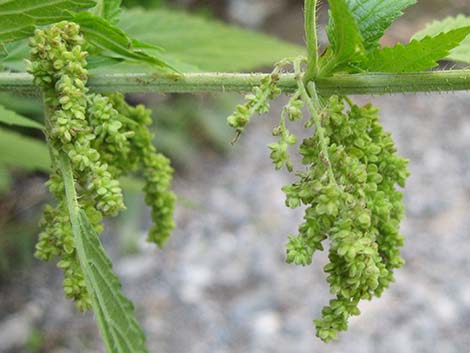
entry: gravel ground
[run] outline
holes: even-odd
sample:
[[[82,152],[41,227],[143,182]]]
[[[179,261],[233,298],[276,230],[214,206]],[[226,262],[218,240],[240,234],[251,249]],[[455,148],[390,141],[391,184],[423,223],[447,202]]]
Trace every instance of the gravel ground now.
[[[201,162],[191,167],[190,176],[177,181],[177,192],[193,202],[193,207],[179,207],[177,214],[178,227],[167,248],[163,252],[145,244],[143,231],[140,237],[138,254],[120,257],[110,236],[103,237],[115,261],[115,268],[123,280],[125,292],[136,301],[138,315],[148,334],[148,342],[152,352],[220,353],[277,352],[374,352],[455,353],[470,352],[470,283],[470,216],[470,122],[467,113],[470,108],[470,94],[380,97],[372,99],[382,110],[383,122],[394,135],[401,153],[411,160],[412,175],[406,188],[407,220],[402,224],[407,240],[403,253],[408,264],[397,273],[397,281],[381,298],[362,304],[362,316],[351,320],[350,330],[337,341],[326,346],[314,337],[312,322],[329,298],[325,277],[321,270],[326,260],[325,254],[318,255],[310,268],[298,268],[284,263],[284,247],[287,235],[294,232],[302,216],[301,212],[284,208],[281,186],[289,182],[290,176],[272,170],[265,145],[271,141],[269,124],[277,118],[273,113],[271,121],[254,123],[227,159]],[[27,352],[23,342],[35,332],[41,332],[47,353],[99,352],[101,348],[91,315],[82,316],[75,313],[70,303],[63,299],[59,272],[51,266],[38,265],[32,274],[20,276],[10,292],[2,292],[2,303],[14,305],[17,312],[0,319],[0,352]]]

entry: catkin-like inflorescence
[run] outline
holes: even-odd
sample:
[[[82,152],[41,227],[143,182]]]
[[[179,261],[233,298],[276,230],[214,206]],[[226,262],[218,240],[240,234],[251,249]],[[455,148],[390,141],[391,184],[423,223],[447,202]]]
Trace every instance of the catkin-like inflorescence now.
[[[358,304],[360,300],[379,296],[393,279],[393,270],[403,265],[403,260],[399,255],[399,249],[403,244],[403,237],[400,233],[399,226],[404,213],[402,195],[395,187],[403,186],[408,175],[407,160],[399,157],[390,134],[385,133],[379,121],[377,109],[370,105],[362,107],[352,105],[351,110],[345,113],[343,99],[335,96],[330,98],[320,115],[322,125],[315,128],[323,130],[326,140],[328,160],[324,156],[319,135],[317,130],[312,138],[304,139],[300,149],[306,171],[299,174],[299,181],[283,188],[287,196],[286,205],[293,208],[302,204],[307,206],[303,223],[299,226],[299,235],[290,238],[287,247],[287,261],[299,265],[311,264],[314,251],[323,249],[324,240],[329,239],[329,262],[324,268],[331,291],[336,297],[322,311],[322,318],[315,321],[318,336],[325,341],[329,341],[337,336],[338,331],[346,330],[349,317],[359,314]],[[328,175],[329,167],[334,171],[335,183]]]
[[[156,224],[152,229],[150,238],[161,246],[168,238],[174,226],[172,216],[176,196],[169,190],[173,171],[167,159],[155,152],[148,126],[151,122],[150,112],[141,106],[134,108],[128,106],[122,95],[105,96],[89,93],[86,87],[87,77],[86,62],[87,52],[82,50],[84,39],[77,24],[64,21],[42,30],[37,30],[31,41],[31,58],[28,71],[33,74],[35,83],[43,89],[46,109],[46,133],[50,147],[53,171],[47,184],[57,201],[56,206],[46,205],[41,223],[42,229],[36,248],[36,257],[47,261],[56,256],[62,258],[57,265],[64,270],[64,289],[66,296],[75,300],[77,307],[81,310],[90,309],[91,303],[75,248],[73,234],[65,198],[65,187],[57,165],[58,153],[67,154],[72,166],[79,205],[85,212],[90,222],[99,234],[102,230],[102,217],[115,215],[124,208],[122,191],[118,181],[120,176],[136,170],[140,164],[144,169],[146,200],[152,207],[152,217]]]
[[[128,118],[130,122],[135,124],[133,136],[129,139],[130,143],[130,152],[128,156],[128,161],[139,164],[143,172],[143,176],[145,183],[143,191],[145,192],[145,201],[151,209],[151,217],[154,224],[151,228],[148,234],[148,241],[156,244],[160,247],[163,247],[169,238],[175,226],[173,219],[173,214],[176,200],[176,196],[170,189],[173,176],[173,169],[168,158],[157,152],[152,143],[153,135],[148,128],[152,121],[151,116],[151,112],[142,105],[132,107],[125,103],[122,95],[115,94],[111,96],[113,104],[120,113]]]

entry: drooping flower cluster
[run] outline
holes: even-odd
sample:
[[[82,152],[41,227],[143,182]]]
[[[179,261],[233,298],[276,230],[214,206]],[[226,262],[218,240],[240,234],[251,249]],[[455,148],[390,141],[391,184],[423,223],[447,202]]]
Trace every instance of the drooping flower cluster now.
[[[157,153],[155,148],[152,143],[153,136],[147,127],[152,123],[151,112],[142,105],[134,107],[127,105],[123,99],[122,95],[116,94],[110,97],[116,109],[124,116],[128,117],[127,123],[133,125],[134,136],[130,140],[131,148],[131,152],[128,157],[129,161],[137,160],[140,164],[145,183],[144,187],[145,197],[145,201],[151,209],[151,217],[154,224],[149,231],[148,237],[148,241],[155,243],[160,247],[164,246],[170,236],[172,231],[175,226],[173,219],[173,214],[176,200],[176,196],[170,189],[173,174],[173,170],[169,159],[160,153]]]
[[[281,90],[278,86],[279,78],[280,78],[279,73],[282,67],[282,64],[278,64],[270,75],[265,76],[261,81],[259,86],[255,86],[250,94],[245,95],[246,103],[237,106],[233,114],[227,118],[228,124],[235,129],[237,135],[236,136],[233,142],[237,141],[239,137],[243,132],[250,121],[252,116],[256,113],[261,114],[268,113],[270,106],[269,101],[281,94]]]
[[[289,148],[297,143],[297,137],[289,132],[286,126],[286,115],[288,120],[292,122],[297,121],[303,118],[302,110],[304,103],[300,98],[298,94],[294,94],[282,111],[280,123],[273,131],[273,136],[279,137],[278,142],[269,144],[268,146],[271,151],[270,157],[277,170],[281,169],[284,165],[289,172],[293,172],[293,166],[288,152]]]
[[[318,336],[326,342],[337,337],[337,331],[347,330],[348,317],[359,314],[358,304],[361,299],[370,299],[381,294],[393,279],[393,271],[404,263],[398,251],[403,244],[403,237],[400,233],[399,226],[404,213],[401,193],[396,190],[396,186],[403,186],[408,175],[407,160],[399,157],[390,134],[384,132],[377,115],[378,110],[371,105],[361,107],[351,104],[351,110],[345,113],[343,99],[335,96],[330,98],[325,108],[320,113],[321,125],[315,128],[323,130],[326,141],[328,158],[325,158],[317,130],[312,138],[305,139],[300,148],[306,171],[299,174],[299,180],[283,189],[287,196],[286,205],[293,208],[302,204],[307,206],[303,223],[299,226],[299,235],[290,237],[287,247],[287,262],[305,266],[310,264],[315,250],[323,250],[324,240],[329,239],[329,263],[324,268],[331,291],[336,297],[322,311],[322,318],[315,321]],[[329,174],[332,169],[334,181]]]
[[[398,186],[403,187],[409,174],[407,167],[408,161],[398,156],[391,134],[385,132],[379,121],[378,110],[370,104],[362,107],[353,104],[348,98],[335,96],[319,99],[313,83],[306,86],[301,69],[304,59],[300,58],[291,63],[295,72],[298,88],[283,109],[280,122],[273,132],[279,141],[268,145],[275,168],[280,170],[284,165],[289,172],[294,170],[289,153],[289,148],[296,144],[297,137],[287,129],[287,121],[294,122],[302,120],[304,104],[308,106],[311,116],[305,123],[305,128],[314,127],[313,137],[304,139],[300,146],[300,153],[305,170],[297,171],[298,181],[284,187],[287,207],[294,208],[306,206],[304,221],[299,227],[297,236],[290,236],[288,240],[286,262],[303,266],[310,265],[315,251],[323,249],[328,239],[329,262],[324,268],[331,291],[336,297],[322,311],[321,319],[315,320],[317,336],[327,342],[337,337],[338,332],[347,329],[349,317],[359,314],[358,301],[381,295],[383,291],[393,280],[393,270],[404,264],[399,252],[404,240],[399,228],[404,212],[402,193],[397,190]],[[267,76],[249,99],[245,107],[241,106],[229,119],[229,124],[241,132],[255,111],[249,107],[264,106],[263,113],[269,108],[266,101],[272,84],[276,87],[275,80]],[[277,65],[275,71],[290,65],[285,61]],[[351,109],[345,113],[345,101]]]
[[[84,39],[77,24],[64,21],[42,30],[37,30],[31,41],[31,58],[28,71],[34,75],[35,83],[43,89],[46,109],[46,131],[52,159],[52,171],[48,186],[58,202],[55,206],[46,206],[41,224],[43,228],[36,249],[36,257],[47,261],[56,256],[62,258],[58,264],[64,271],[64,288],[66,296],[74,299],[79,310],[89,309],[91,304],[75,249],[72,230],[65,202],[64,184],[57,167],[58,153],[66,154],[71,162],[80,205],[98,233],[102,230],[101,221],[104,216],[114,216],[124,208],[122,191],[117,178],[136,170],[141,164],[144,168],[146,199],[152,206],[153,219],[158,222],[151,231],[149,239],[155,241],[161,246],[169,236],[173,226],[172,216],[175,197],[169,189],[173,172],[166,158],[156,153],[152,144],[152,136],[148,129],[151,114],[141,106],[134,108],[128,106],[122,95],[105,96],[89,93],[86,87],[87,77],[86,62],[87,52],[82,50]]]

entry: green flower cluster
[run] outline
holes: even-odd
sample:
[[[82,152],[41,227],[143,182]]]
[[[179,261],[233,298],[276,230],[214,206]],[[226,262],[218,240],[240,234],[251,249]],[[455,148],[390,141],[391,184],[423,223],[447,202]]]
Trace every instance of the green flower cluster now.
[[[259,86],[255,86],[250,94],[245,95],[246,100],[245,104],[239,105],[235,108],[235,112],[227,118],[228,123],[236,132],[236,136],[232,143],[235,143],[243,132],[250,121],[252,116],[256,113],[261,114],[267,113],[270,108],[269,101],[275,98],[282,93],[278,85],[278,83],[280,78],[279,73],[281,69],[281,65],[277,65],[272,73],[264,77],[261,81]]]
[[[152,143],[153,136],[147,127],[152,123],[151,112],[142,105],[134,107],[127,105],[121,95],[116,94],[111,96],[113,104],[120,114],[127,117],[126,123],[133,125],[134,136],[130,140],[132,153],[127,158],[129,164],[136,160],[140,163],[145,183],[143,191],[145,192],[145,201],[151,209],[151,216],[154,224],[151,228],[148,235],[148,241],[155,243],[160,247],[163,247],[169,238],[175,226],[173,218],[173,214],[176,200],[176,195],[170,190],[173,174],[173,170],[169,159],[163,155],[157,152]]]
[[[56,206],[46,205],[41,224],[43,228],[36,247],[36,257],[47,261],[56,256],[61,258],[58,266],[64,270],[64,288],[66,296],[75,300],[77,306],[81,311],[90,308],[91,304],[75,249],[73,235],[66,205],[64,185],[57,165],[58,153],[65,153],[71,161],[80,206],[84,211],[98,234],[102,231],[101,221],[104,216],[114,216],[124,208],[123,197],[118,178],[143,166],[146,183],[145,187],[147,203],[151,204],[153,219],[157,224],[152,228],[149,239],[163,245],[174,226],[172,218],[175,198],[169,189],[173,171],[167,159],[155,152],[148,126],[151,122],[150,112],[141,106],[134,108],[128,106],[122,95],[105,96],[89,93],[86,87],[87,77],[86,63],[87,52],[81,49],[85,42],[77,24],[64,21],[42,30],[37,30],[31,41],[31,58],[28,71],[34,75],[35,83],[43,89],[46,109],[46,133],[50,147],[53,171],[47,184],[57,201]]]
[[[273,136],[279,137],[278,142],[267,145],[271,151],[270,157],[275,166],[276,170],[280,170],[285,165],[287,170],[292,173],[293,169],[293,166],[288,152],[289,148],[297,143],[297,137],[289,132],[286,126],[286,116],[292,122],[299,120],[303,118],[302,110],[304,103],[300,98],[298,94],[295,94],[289,101],[287,105],[283,109],[279,126],[273,129]]]
[[[320,113],[321,126],[317,126],[313,137],[305,139],[299,148],[307,171],[299,173],[298,181],[283,188],[287,196],[286,205],[291,208],[306,205],[304,221],[300,226],[298,236],[290,236],[287,248],[287,262],[299,265],[311,264],[314,251],[323,249],[324,240],[329,239],[329,262],[324,268],[331,291],[336,297],[322,311],[322,318],[315,321],[317,336],[326,342],[336,338],[338,331],[347,330],[349,316],[359,315],[358,303],[362,299],[370,299],[374,296],[380,296],[393,280],[393,271],[404,263],[398,251],[403,244],[403,237],[400,233],[399,226],[404,214],[402,195],[395,186],[404,186],[408,174],[407,165],[408,161],[398,156],[391,136],[384,131],[379,121],[378,110],[370,105],[359,107],[350,103],[351,111],[344,112],[344,99],[332,96]],[[320,138],[320,128],[326,141],[327,151],[323,150]]]

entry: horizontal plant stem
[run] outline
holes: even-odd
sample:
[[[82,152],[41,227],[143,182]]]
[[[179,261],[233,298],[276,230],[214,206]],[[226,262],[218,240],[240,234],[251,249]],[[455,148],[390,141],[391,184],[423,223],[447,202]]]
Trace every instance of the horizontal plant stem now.
[[[91,75],[88,84],[92,91],[104,93],[109,92],[138,93],[136,92],[181,93],[230,92],[248,92],[253,87],[259,85],[261,80],[267,74],[259,73],[248,74],[216,73],[190,73],[179,76],[165,76],[158,74],[125,73],[119,74]],[[347,75],[336,75],[330,78],[317,80],[315,83],[321,95],[376,95],[398,93],[423,92],[436,92],[470,90],[470,70],[451,70],[417,73],[374,73]],[[33,85],[32,76],[25,73],[0,73],[0,91],[8,91],[23,94],[39,94],[39,90]],[[282,74],[278,85],[285,92],[293,92],[297,86],[295,75],[291,74]]]

